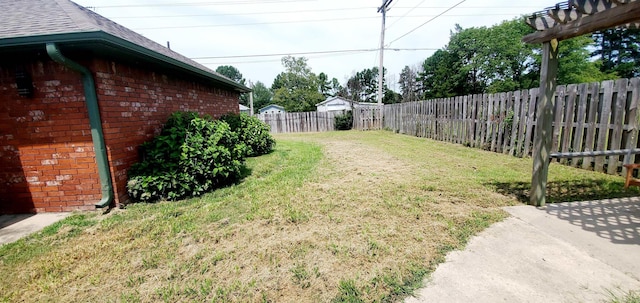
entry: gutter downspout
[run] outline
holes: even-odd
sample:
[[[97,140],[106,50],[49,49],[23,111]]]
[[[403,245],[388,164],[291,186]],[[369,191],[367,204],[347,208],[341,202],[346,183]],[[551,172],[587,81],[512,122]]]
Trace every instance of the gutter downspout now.
[[[104,139],[104,134],[102,129],[100,113],[99,111],[95,84],[91,72],[85,67],[65,57],[57,47],[56,43],[46,43],[46,50],[49,56],[56,62],[70,69],[81,73],[86,103],[88,112],[92,138],[101,187],[102,199],[94,205],[98,208],[108,207],[114,200],[114,194],[113,187]]]

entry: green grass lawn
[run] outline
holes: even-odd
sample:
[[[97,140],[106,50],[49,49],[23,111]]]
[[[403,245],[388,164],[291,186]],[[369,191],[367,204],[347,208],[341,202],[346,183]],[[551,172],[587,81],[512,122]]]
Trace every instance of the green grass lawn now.
[[[470,237],[507,215],[499,207],[519,204],[527,200],[532,161],[460,146],[385,132],[349,132],[279,135],[274,153],[246,161],[251,174],[238,184],[199,197],[182,201],[130,205],[124,210],[114,210],[107,214],[94,212],[77,214],[20,241],[0,247],[0,301],[51,302],[350,302],[395,301],[411,293],[444,257],[448,251],[462,248]],[[623,190],[623,178],[553,164],[549,176],[549,200],[555,202],[638,195],[637,189]]]

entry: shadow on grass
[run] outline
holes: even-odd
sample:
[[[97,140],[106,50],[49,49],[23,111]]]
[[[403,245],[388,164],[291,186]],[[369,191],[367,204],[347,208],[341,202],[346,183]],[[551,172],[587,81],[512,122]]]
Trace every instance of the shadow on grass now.
[[[635,187],[624,189],[623,183],[617,181],[597,180],[562,180],[548,182],[547,187],[547,202],[550,203],[580,201],[631,197],[640,195],[639,189]],[[484,185],[492,188],[499,193],[504,195],[516,197],[520,202],[527,203],[529,202],[531,182],[489,182]]]

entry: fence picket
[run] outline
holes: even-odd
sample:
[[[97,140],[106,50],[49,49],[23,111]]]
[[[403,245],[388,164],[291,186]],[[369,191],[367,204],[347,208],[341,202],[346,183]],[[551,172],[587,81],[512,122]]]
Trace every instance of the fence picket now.
[[[596,139],[597,121],[598,115],[597,115],[600,102],[600,83],[590,83],[589,86],[589,109],[587,114],[588,116],[587,121],[588,125],[587,134],[585,138],[584,151],[593,151]],[[587,169],[591,168],[595,160],[595,157],[585,157],[582,167],[583,169]]]
[[[614,83],[613,81],[604,81],[603,84],[602,105],[600,111],[600,115],[598,132],[597,137],[597,145],[596,150],[605,150],[607,146],[609,134],[609,127],[611,110],[613,93]],[[603,157],[595,157],[595,165],[594,170],[600,172],[604,172],[605,158]]]
[[[566,98],[566,86],[562,85],[557,87],[556,92],[556,97],[554,107],[554,115],[552,145],[551,151],[555,152],[559,151],[559,147],[560,135],[564,126],[563,123],[564,114]],[[555,162],[558,159],[554,159]]]
[[[508,149],[508,154],[513,156],[517,156],[517,150],[516,148],[518,135],[519,133],[520,115],[519,115],[522,104],[521,105],[522,91],[515,91],[513,94],[514,101],[514,105],[513,109],[511,113],[512,117],[511,123],[510,138]]]
[[[561,137],[560,152],[567,152],[571,151],[572,136],[574,132],[574,126],[575,104],[576,97],[577,91],[577,86],[574,84],[566,86],[566,96],[567,96],[565,109],[564,122],[564,128]],[[563,164],[567,164],[569,160],[568,158],[564,158],[559,161]],[[578,160],[572,158],[571,162]]]
[[[534,88],[530,90],[530,99],[528,112],[527,117],[527,129],[525,133],[524,148],[523,157],[526,157],[530,155],[531,151],[533,136],[535,135],[534,130],[535,123],[534,119],[536,115],[536,110],[538,101],[539,93],[539,88]]]
[[[519,114],[520,112],[519,118],[520,122],[518,127],[518,131],[516,141],[516,150],[514,155],[518,157],[524,157],[523,153],[524,149],[524,140],[526,132],[527,122],[527,116],[529,105],[530,100],[529,94],[529,90],[521,90],[521,104]]]
[[[628,92],[629,104],[629,108],[627,114],[626,122],[629,127],[628,135],[626,138],[625,148],[629,149],[632,148],[636,148],[638,145],[638,120],[637,111],[638,105],[640,98],[640,78],[634,78],[630,80],[629,87],[630,95]],[[625,164],[636,163],[636,155],[632,154],[625,160]],[[626,168],[623,167],[622,174],[624,176],[626,176]]]
[[[613,128],[612,129],[609,149],[615,150],[620,148],[622,139],[623,113],[626,106],[627,96],[627,87],[628,79],[620,79],[615,82],[615,91],[617,94],[613,108],[612,119]],[[614,174],[617,172],[620,156],[609,156],[607,167],[607,174]]]
[[[496,143],[496,152],[503,153],[504,127],[504,123],[506,107],[507,106],[506,93],[499,93],[499,107],[498,118],[497,123],[498,121],[498,127]]]
[[[573,139],[573,151],[577,152],[584,151],[583,147],[584,137],[585,131],[584,133],[585,122],[587,118],[586,116],[586,112],[588,101],[588,84],[584,83],[579,85],[577,89],[579,97],[577,113],[575,119],[577,123]],[[571,166],[578,167],[585,159],[575,159],[571,162]]]

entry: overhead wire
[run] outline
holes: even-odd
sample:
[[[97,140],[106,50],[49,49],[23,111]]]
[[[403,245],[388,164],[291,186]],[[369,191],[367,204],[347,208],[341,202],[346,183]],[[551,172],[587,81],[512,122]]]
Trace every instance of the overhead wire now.
[[[237,64],[248,64],[259,63],[276,62],[280,62],[281,58],[276,59],[261,60],[241,61],[236,61],[228,62],[230,61],[218,62],[200,62],[200,64],[209,65],[214,65]],[[345,53],[323,54],[318,54],[306,56],[304,57],[310,60],[313,59],[333,57],[345,56],[361,54],[363,52],[354,52],[350,53]]]
[[[335,50],[320,51],[298,52],[279,53],[269,54],[263,54],[241,55],[219,56],[195,57],[189,59],[210,59],[233,58],[239,58],[262,57],[282,56],[291,55],[298,55],[321,54],[339,53],[356,52],[362,52],[373,51],[376,49],[357,49]]]
[[[463,0],[450,7],[444,11],[425,22],[397,38],[388,43],[387,45],[390,45],[395,42],[403,38],[412,33],[416,30],[436,19],[441,16],[458,6],[466,1],[467,0]]]
[[[412,33],[423,26],[444,15],[467,0],[463,0],[452,6],[440,6],[420,7],[427,0],[423,0],[418,5],[411,7],[397,6],[398,1],[392,4],[390,8],[399,9],[409,8],[409,11],[400,16],[387,16],[391,18],[399,18],[386,28],[391,27],[404,18],[431,17],[432,18],[388,43],[388,46]],[[367,52],[375,52],[377,60],[378,48],[370,49],[335,50],[325,51],[302,52],[271,54],[239,55],[229,56],[197,57],[193,60],[216,59],[224,60],[228,59],[251,58],[292,55],[303,55],[310,56],[315,58],[352,55]],[[279,14],[291,14],[311,12],[323,12],[368,9],[372,7],[353,7],[338,9],[317,9],[282,11],[230,13],[216,14],[186,15],[144,16],[132,16],[112,17],[121,19],[138,18],[164,18],[224,16],[260,15]],[[191,6],[218,5],[286,3],[297,2],[308,2],[316,0],[238,0],[234,1],[225,1],[190,3],[169,3],[138,5],[114,5],[100,6],[96,8],[120,8],[124,7],[137,8],[168,6]],[[196,28],[236,26],[299,23],[375,19],[379,17],[355,17],[351,18],[336,18],[309,20],[276,21],[232,24],[194,25],[141,28],[137,30],[147,30],[181,28]],[[418,9],[428,9],[430,8],[448,8],[435,16],[426,15],[408,15]],[[279,58],[269,60],[261,60],[230,62],[221,63],[209,62],[201,63],[206,65],[219,64],[242,64],[281,61]],[[385,50],[405,51],[414,50],[438,50],[433,48],[398,49],[384,47]],[[506,9],[511,8],[525,8],[525,6],[519,6],[507,7],[501,6],[496,8]],[[448,16],[474,16],[478,14],[457,14]],[[459,9],[491,8],[483,6],[484,7],[462,7]],[[489,14],[496,16],[513,14]]]
[[[298,52],[288,52],[265,54],[236,55],[220,56],[191,57],[190,59],[196,60],[211,59],[226,59],[245,58],[268,57],[280,56],[295,55],[310,55],[327,54],[348,53],[369,52],[378,51],[380,48],[371,48],[367,49],[355,49],[333,50],[316,51]],[[438,50],[435,48],[385,48],[385,50],[398,51],[413,51],[434,50]]]
[[[332,18],[326,19],[304,20],[282,21],[261,22],[243,23],[223,24],[201,25],[170,26],[159,27],[137,28],[133,30],[150,30],[169,29],[192,28],[203,28],[216,27],[239,26],[261,25],[280,24],[303,23],[323,22],[328,21],[347,21],[354,20],[373,19],[377,19],[377,17],[356,17],[352,18]]]
[[[401,20],[418,7],[426,1],[427,0],[423,0],[417,5],[408,11],[403,15],[399,18],[397,19],[391,24],[385,29],[388,29],[392,27],[392,26]]]
[[[316,0],[235,0],[233,1],[227,1],[205,2],[185,2],[163,3],[134,4],[123,4],[111,5],[93,6],[93,8],[135,8],[156,7],[179,6],[195,6],[234,5],[257,4],[275,4],[297,2],[307,2],[318,1]]]
[[[171,18],[194,17],[206,17],[229,16],[259,15],[286,14],[309,13],[337,11],[359,10],[370,9],[374,7],[354,7],[352,8],[346,8],[324,9],[303,10],[283,11],[270,11],[234,13],[208,14],[179,15],[171,15],[149,16],[115,16],[110,18],[121,19],[129,19],[152,18]]]

